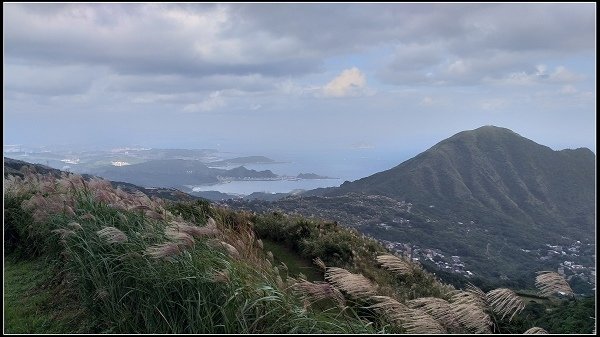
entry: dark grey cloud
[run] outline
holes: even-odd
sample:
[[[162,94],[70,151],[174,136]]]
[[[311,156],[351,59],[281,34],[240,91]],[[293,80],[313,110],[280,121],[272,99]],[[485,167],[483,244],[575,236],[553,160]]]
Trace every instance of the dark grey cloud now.
[[[60,65],[83,64],[104,66],[121,75],[173,75],[196,78],[224,75],[231,76],[295,77],[323,71],[325,59],[385,46],[396,47],[395,57],[380,69],[380,79],[391,84],[432,83],[475,83],[487,77],[498,77],[535,66],[534,57],[593,50],[595,18],[593,4],[410,4],[84,4],[8,4],[4,6],[4,37],[5,55],[11,58],[26,59],[41,65]],[[465,68],[460,74],[455,70],[462,64]]]
[[[474,52],[478,49],[489,49],[519,51],[541,51],[561,54],[594,49],[595,33],[595,4],[590,3],[568,4],[533,4],[505,4],[493,7],[484,7],[465,18],[464,25],[468,27],[473,36],[467,36],[463,43],[458,43],[450,50],[457,52]]]
[[[321,61],[295,51],[302,46],[295,46],[287,41],[280,41],[277,37],[249,31],[243,36],[227,37],[225,32],[231,23],[228,19],[227,9],[213,6],[199,6],[203,11],[188,11],[185,6],[103,4],[62,6],[58,9],[40,11],[38,6],[32,11],[28,5],[10,4],[5,7],[4,21],[5,41],[5,52],[7,56],[31,59],[36,62],[50,64],[63,64],[82,63],[108,66],[120,73],[131,74],[177,74],[191,77],[220,74],[235,74],[239,75],[258,74],[273,76],[292,75],[317,71]]]
[[[540,63],[546,62],[550,59],[562,59],[578,54],[593,53],[595,46],[595,12],[592,4],[507,4],[471,7],[465,4],[461,13],[447,12],[435,14],[442,23],[451,20],[461,29],[454,29],[452,34],[437,34],[436,29],[445,25],[439,23],[428,26],[428,36],[437,36],[433,43],[424,39],[398,45],[395,55],[379,72],[379,79],[392,84],[409,85],[417,84],[428,85],[468,85],[479,84],[490,79],[501,79],[517,72],[531,72]]]
[[[449,6],[430,4],[355,4],[351,5],[339,3],[337,4],[243,4],[231,8],[237,19],[244,24],[232,31],[239,33],[245,26],[288,36],[301,41],[303,46],[320,54],[327,53],[359,51],[370,46],[395,42],[427,41],[464,34],[464,29],[455,18],[462,15],[466,9],[478,8],[479,5],[463,5]]]

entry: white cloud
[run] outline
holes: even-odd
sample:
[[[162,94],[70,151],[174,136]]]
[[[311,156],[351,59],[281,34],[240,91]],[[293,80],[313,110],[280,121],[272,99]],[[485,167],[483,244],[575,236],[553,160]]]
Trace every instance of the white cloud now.
[[[449,65],[447,70],[449,74],[456,75],[462,75],[468,72],[469,68],[466,62],[462,60],[457,60]]]
[[[188,112],[206,112],[214,110],[222,107],[225,105],[225,101],[222,96],[220,91],[216,91],[211,93],[208,98],[198,103],[190,104],[186,105],[183,109],[183,111]]]
[[[326,85],[323,88],[323,94],[328,97],[338,97],[359,96],[366,93],[366,77],[358,68],[354,67],[345,70]]]

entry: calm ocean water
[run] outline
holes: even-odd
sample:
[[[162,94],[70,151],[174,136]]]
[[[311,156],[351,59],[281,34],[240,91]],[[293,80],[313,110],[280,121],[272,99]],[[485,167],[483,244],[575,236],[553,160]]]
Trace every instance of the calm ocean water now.
[[[336,179],[316,179],[261,181],[235,181],[221,184],[209,185],[194,185],[194,191],[217,191],[225,193],[242,194],[246,195],[254,192],[285,193],[298,189],[308,190],[323,187],[340,186],[345,180],[352,181],[392,168],[409,158],[407,154],[384,152],[373,149],[350,149],[352,150],[322,152],[300,153],[279,152],[275,153],[268,153],[263,155],[282,163],[253,165],[245,165],[247,169],[262,170],[270,170],[278,175],[295,177],[300,173],[313,173],[323,176],[332,177]],[[245,153],[228,153],[232,157],[250,155]]]

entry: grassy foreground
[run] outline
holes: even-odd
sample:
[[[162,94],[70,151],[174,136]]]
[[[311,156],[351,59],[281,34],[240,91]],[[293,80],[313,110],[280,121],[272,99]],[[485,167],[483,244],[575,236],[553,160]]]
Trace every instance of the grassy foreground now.
[[[22,178],[11,176],[4,180],[4,231],[6,256],[16,259],[7,263],[5,287],[6,332],[43,333],[304,333],[479,333],[500,332],[498,322],[511,319],[525,308],[521,299],[511,289],[495,289],[486,293],[473,285],[462,291],[443,284],[409,259],[391,254],[375,241],[332,223],[275,213],[258,215],[219,208],[204,202],[170,203],[141,194],[127,193],[100,179],[85,180],[77,175],[50,176],[25,170]],[[568,284],[553,274],[543,274],[545,293],[569,292]],[[303,275],[311,259],[315,265],[309,279]]]
[[[60,296],[60,286],[52,283],[51,270],[43,259],[29,260],[4,258],[4,332],[18,334],[68,333],[80,331],[90,331],[91,327],[85,327],[85,310],[74,300],[64,293]]]

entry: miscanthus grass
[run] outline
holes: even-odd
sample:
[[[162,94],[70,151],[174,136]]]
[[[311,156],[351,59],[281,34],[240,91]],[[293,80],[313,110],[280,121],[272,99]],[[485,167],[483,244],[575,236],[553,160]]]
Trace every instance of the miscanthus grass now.
[[[278,268],[272,266],[273,256],[268,260],[261,243],[240,219],[225,217],[218,212],[212,212],[217,221],[206,214],[198,214],[186,219],[180,214],[172,214],[161,200],[125,192],[100,179],[85,180],[80,176],[68,175],[56,178],[30,173],[23,178],[10,178],[5,187],[5,196],[17,203],[22,212],[30,216],[11,220],[9,232],[14,234],[15,246],[36,246],[36,254],[44,254],[56,260],[66,283],[73,287],[100,332],[123,333],[368,333],[376,331],[349,310],[342,312],[306,307],[304,303],[305,293],[298,294],[283,278]],[[337,298],[343,300],[337,290],[325,285]]]
[[[562,295],[573,296],[573,291],[569,285],[566,281],[562,276],[555,272],[549,271],[540,271],[537,276],[535,282],[538,288],[541,295],[546,296],[551,296],[557,293],[562,293]]]
[[[491,333],[497,319],[511,319],[523,310],[524,303],[511,289],[501,288],[485,292],[471,284],[461,291],[442,284],[422,269],[419,264],[402,257],[378,252],[374,245],[354,232],[324,230],[325,225],[302,221],[291,227],[308,233],[301,243],[317,268],[324,273],[324,281],[309,281],[301,274],[291,276],[286,263],[277,263],[273,252],[264,250],[263,241],[257,237],[249,214],[229,211],[201,203],[172,205],[139,193],[129,193],[101,179],[84,179],[78,175],[44,176],[25,169],[22,177],[5,177],[5,245],[10,251],[19,250],[29,255],[45,256],[57,266],[59,278],[76,292],[98,331],[120,333],[335,333],[405,332],[417,334],[448,333]],[[535,282],[543,295],[572,294],[571,288],[561,276],[552,272],[540,272]],[[334,240],[334,234],[354,242],[364,242],[364,247],[345,248],[345,244]],[[324,245],[339,251],[345,259],[335,259],[322,255]],[[532,328],[525,333],[544,333],[544,329]],[[279,234],[275,221],[268,228]],[[344,268],[335,263],[345,260]],[[419,289],[428,283],[431,289]]]

